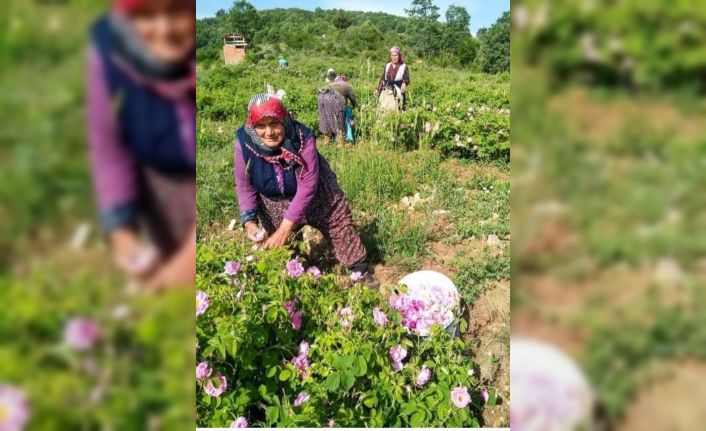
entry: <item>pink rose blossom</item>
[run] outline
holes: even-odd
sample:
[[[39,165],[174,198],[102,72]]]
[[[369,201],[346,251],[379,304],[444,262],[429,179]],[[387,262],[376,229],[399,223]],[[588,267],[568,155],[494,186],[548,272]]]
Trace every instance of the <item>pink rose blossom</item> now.
[[[246,428],[248,427],[248,423],[245,417],[241,416],[231,423],[229,428]]]
[[[484,399],[484,402],[486,405],[489,399],[489,395],[488,391],[484,389],[481,394],[483,399]]]
[[[307,271],[307,273],[308,273],[314,277],[316,279],[320,278],[322,274],[319,268],[315,266],[311,266]]]
[[[288,301],[286,301],[282,304],[290,316],[292,312],[293,312],[296,305],[296,298]]]
[[[226,391],[227,387],[227,381],[225,377],[220,372],[216,372],[215,376],[208,380],[204,389],[207,394],[213,397],[218,397]],[[217,388],[214,384],[214,380],[219,380],[219,385]]]
[[[395,294],[397,293],[393,293],[390,297],[389,304],[392,309],[398,310],[400,309],[402,304],[401,303],[402,299],[401,295]]]
[[[101,335],[101,328],[98,323],[92,320],[83,318],[72,318],[66,325],[64,329],[63,336],[64,344],[73,349],[79,351],[87,350],[92,347]]]
[[[346,307],[340,310],[339,311],[339,316],[341,319],[341,323],[342,327],[348,330],[352,327],[352,325],[354,318],[354,314],[351,308],[350,307]]]
[[[392,363],[392,366],[395,371],[400,371],[403,367],[402,360],[406,357],[407,353],[406,349],[402,345],[398,344],[390,348],[389,353],[390,358]]]
[[[298,407],[302,405],[308,401],[310,397],[306,392],[300,392],[296,398],[293,404],[294,407]]]
[[[417,375],[415,383],[419,386],[423,386],[427,384],[431,377],[431,370],[426,367],[422,367],[422,368],[419,374]]]
[[[225,263],[225,273],[230,276],[236,275],[240,270],[241,266],[241,264],[237,262],[233,261],[229,261]]]
[[[466,387],[457,387],[452,390],[451,394],[451,398],[454,405],[458,408],[464,408],[470,403],[471,399],[470,395]]]
[[[0,430],[7,431],[21,431],[28,421],[30,412],[27,400],[25,394],[20,390],[12,386],[0,384]]]
[[[375,323],[377,326],[381,327],[385,326],[388,322],[388,321],[387,317],[383,311],[382,311],[377,307],[373,309],[373,315]]]
[[[296,259],[291,259],[286,265],[287,274],[291,277],[297,278],[304,274],[304,269],[301,263]]]
[[[198,364],[196,368],[196,378],[199,380],[203,380],[211,376],[212,370],[209,365],[208,362],[204,361]]]
[[[199,290],[196,294],[196,303],[197,301],[196,310],[196,316],[203,314],[208,308],[210,303],[208,294],[204,292]]]
[[[298,311],[290,313],[292,328],[297,331],[301,330],[303,312],[301,311]]]
[[[307,341],[302,341],[299,346],[299,354],[303,354],[307,356],[310,345]]]
[[[364,276],[361,272],[357,271],[352,273],[351,272],[350,279],[355,282],[356,282],[364,278]]]

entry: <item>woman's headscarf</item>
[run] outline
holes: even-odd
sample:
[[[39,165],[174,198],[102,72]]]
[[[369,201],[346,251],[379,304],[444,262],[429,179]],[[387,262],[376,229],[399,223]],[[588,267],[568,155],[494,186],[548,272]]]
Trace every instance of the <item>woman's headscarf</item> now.
[[[150,3],[150,0],[114,0],[113,5],[114,10],[129,14],[131,14],[139,11],[143,8]],[[181,0],[182,3],[186,5],[192,5],[195,7],[195,0]]]
[[[404,58],[399,47],[395,46],[390,49],[390,54],[397,53],[399,57],[399,63],[404,63]]]
[[[279,94],[258,93],[248,102],[248,114],[245,126],[245,131],[254,145],[250,148],[259,156],[269,162],[276,162],[284,160],[290,168],[294,165],[304,166],[304,163],[294,145],[299,139],[294,122],[282,102]],[[278,148],[271,148],[264,144],[253,128],[254,125],[262,119],[268,117],[274,118],[285,126],[285,134],[283,144]]]

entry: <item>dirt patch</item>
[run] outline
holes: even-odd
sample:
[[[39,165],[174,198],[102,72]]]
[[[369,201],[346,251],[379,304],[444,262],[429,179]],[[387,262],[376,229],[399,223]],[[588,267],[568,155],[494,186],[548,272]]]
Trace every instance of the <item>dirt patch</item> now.
[[[579,88],[558,95],[549,102],[549,111],[564,116],[568,113],[570,129],[579,130],[582,135],[592,142],[604,142],[609,139],[616,137],[628,128],[637,127],[648,127],[656,133],[676,133],[684,137],[703,136],[702,117],[689,113],[666,100],[660,100],[652,98],[648,101],[637,99],[633,97],[622,99],[612,99],[608,101],[601,101],[591,96],[588,90]]]
[[[494,166],[488,165],[480,165],[474,164],[470,165],[459,163],[458,159],[453,159],[442,162],[441,169],[450,173],[451,177],[455,179],[457,183],[465,183],[469,180],[477,176],[491,177],[501,182],[504,181],[509,181],[510,174],[501,170]]]
[[[376,265],[373,272],[376,279],[381,285],[396,285],[399,280],[407,273],[404,269],[400,267],[392,266]]]
[[[509,383],[510,373],[509,362],[510,305],[510,281],[497,282],[494,288],[488,290],[479,297],[468,312],[469,322],[469,328],[465,338],[472,349],[473,359],[479,366],[481,379],[488,382],[498,390],[499,403],[495,406],[487,407],[484,411],[485,426],[490,427],[508,426],[510,388]]]
[[[703,401],[706,397],[706,363],[693,361],[674,363],[669,366],[670,375],[642,390],[628,409],[624,419],[616,426],[616,431],[630,431],[635,430],[654,431],[689,431],[702,429],[706,420],[706,411],[703,407]]]

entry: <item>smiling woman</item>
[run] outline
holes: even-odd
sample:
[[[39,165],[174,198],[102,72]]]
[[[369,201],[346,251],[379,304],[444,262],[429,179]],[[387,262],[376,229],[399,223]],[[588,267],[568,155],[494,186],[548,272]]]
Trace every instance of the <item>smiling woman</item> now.
[[[335,175],[324,158],[317,151],[315,138],[308,128],[292,119],[277,95],[261,93],[253,97],[248,105],[247,123],[237,131],[234,155],[235,161],[235,180],[241,219],[249,239],[267,248],[282,247],[298,226],[308,224],[321,231],[337,259],[353,272],[365,273],[368,269],[367,254],[361,239],[356,233],[347,199],[338,185]],[[266,239],[258,225],[258,219],[269,237]]]

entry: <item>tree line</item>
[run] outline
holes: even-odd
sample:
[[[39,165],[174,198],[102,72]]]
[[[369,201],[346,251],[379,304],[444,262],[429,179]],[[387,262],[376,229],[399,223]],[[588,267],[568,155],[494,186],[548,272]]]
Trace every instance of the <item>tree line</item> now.
[[[510,65],[510,14],[506,11],[491,27],[480,29],[474,37],[470,31],[471,14],[464,6],[450,5],[444,13],[445,21],[440,21],[442,11],[430,0],[413,0],[404,17],[378,12],[361,12],[336,9],[326,10],[318,8],[313,11],[292,8],[284,9],[258,10],[246,0],[237,0],[229,10],[219,10],[214,16],[197,20],[197,61],[214,61],[222,57],[223,35],[232,32],[244,35],[249,43],[248,60],[254,62],[296,52],[314,52],[337,56],[375,58],[395,44],[403,48],[403,54],[444,66],[462,67],[489,73],[508,72]]]

